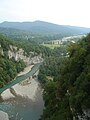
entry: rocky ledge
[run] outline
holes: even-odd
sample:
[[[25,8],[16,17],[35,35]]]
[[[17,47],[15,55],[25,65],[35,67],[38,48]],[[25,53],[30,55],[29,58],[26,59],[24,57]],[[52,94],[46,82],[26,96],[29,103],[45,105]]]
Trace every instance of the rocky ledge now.
[[[0,111],[0,120],[9,120],[8,114],[2,111]]]

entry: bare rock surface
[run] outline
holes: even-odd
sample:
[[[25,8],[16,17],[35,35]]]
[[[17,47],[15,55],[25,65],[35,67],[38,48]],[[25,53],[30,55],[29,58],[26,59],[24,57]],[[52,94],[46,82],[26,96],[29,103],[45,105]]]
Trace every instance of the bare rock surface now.
[[[0,111],[0,120],[9,120],[8,114],[2,111]]]

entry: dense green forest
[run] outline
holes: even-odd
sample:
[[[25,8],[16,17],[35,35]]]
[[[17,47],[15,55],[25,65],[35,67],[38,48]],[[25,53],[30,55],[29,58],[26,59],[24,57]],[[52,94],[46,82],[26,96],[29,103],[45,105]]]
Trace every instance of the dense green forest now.
[[[0,33],[8,37],[14,41],[21,42],[26,41],[24,42],[29,42],[33,44],[42,44],[43,42],[46,43],[51,42],[53,40],[59,40],[57,39],[61,40],[63,37],[67,37],[71,35],[73,36],[75,34],[66,34],[62,33],[52,34],[47,35],[49,34],[39,33],[37,33],[33,32],[35,33],[28,31],[22,30],[10,28],[4,28],[0,27]]]
[[[43,97],[45,102],[45,108],[41,117],[41,120],[73,120],[74,117],[76,119],[74,120],[79,120],[79,116],[83,117],[85,116],[87,120],[89,120],[90,118],[84,113],[90,109],[90,89],[89,91],[90,83],[90,34],[88,34],[86,38],[85,36],[82,40],[77,41],[77,43],[73,43],[65,44],[57,48],[51,49],[47,47],[28,41],[15,41],[2,35],[0,35],[0,87],[2,87],[15,78],[17,74],[25,68],[25,63],[21,60],[17,61],[16,62],[14,58],[9,59],[8,55],[7,53],[10,48],[10,45],[17,46],[18,49],[21,48],[26,52],[28,57],[30,52],[34,52],[36,54],[41,54],[44,59],[44,61],[40,68],[39,74],[38,77],[41,84],[44,89],[43,93]]]
[[[57,34],[53,35],[50,35],[42,33],[33,33],[29,31],[22,30],[10,28],[4,28],[0,27],[0,33],[4,35],[5,35],[10,38],[14,41],[16,41],[20,42],[21,40],[21,42],[25,41],[28,42],[29,40],[29,42],[34,44],[35,43],[39,44],[43,43],[43,41],[47,43],[49,41],[62,38],[62,37],[66,35]],[[67,34],[66,36],[68,36]]]
[[[78,43],[71,44],[68,46],[68,50],[69,56],[65,55],[61,56],[60,52],[58,52],[54,50],[55,54],[52,53],[50,56],[47,56],[43,64],[40,69],[39,76],[38,76],[41,83],[44,89],[43,93],[43,97],[45,102],[45,108],[41,117],[41,120],[74,120],[72,119],[78,120],[80,116],[83,117],[88,120],[90,119],[88,115],[86,114],[87,112],[90,108],[90,34],[88,34],[87,37],[83,38],[82,40],[77,42]]]
[[[42,21],[26,22],[10,22],[4,21],[6,22],[0,23],[0,33],[1,33],[9,37],[14,40],[19,41],[28,41],[34,43],[40,44],[44,42],[44,43],[48,43],[46,42],[50,41],[59,39],[60,40],[64,37],[72,36],[77,35],[85,34],[89,32],[90,30],[89,28],[78,27],[65,25],[59,25],[46,22]]]
[[[4,37],[5,36],[0,35],[0,87],[2,87],[15,78],[17,74],[18,73],[24,69],[25,65],[26,64],[22,61],[24,60],[15,61],[15,59],[14,58],[10,59],[8,57],[8,51],[10,48],[11,43],[12,45],[14,44],[10,41],[8,41],[10,40]]]
[[[15,41],[2,35],[0,35],[0,87],[2,87],[8,83],[16,77],[17,73],[18,73],[24,69],[26,65],[25,64],[23,61],[23,60],[16,61],[14,57],[10,59],[9,60],[8,52],[11,48],[10,49],[10,45],[15,46],[19,49],[20,48],[22,48],[26,54],[25,55],[29,56],[31,51],[32,52],[34,53],[32,57],[39,54],[42,54],[43,58],[45,56],[47,56],[51,54],[51,50],[49,48],[45,47],[35,44],[32,43],[27,41]]]

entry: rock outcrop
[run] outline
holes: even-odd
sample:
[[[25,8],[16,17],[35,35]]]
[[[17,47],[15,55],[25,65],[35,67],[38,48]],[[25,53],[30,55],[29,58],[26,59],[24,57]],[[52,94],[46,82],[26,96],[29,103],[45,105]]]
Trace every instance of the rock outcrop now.
[[[2,48],[0,44],[0,54],[4,56],[4,53]]]
[[[8,114],[2,111],[0,111],[0,120],[9,120]]]
[[[10,45],[10,50],[8,52],[9,59],[11,59],[13,56],[17,62],[18,61],[21,59],[27,64],[25,65],[35,64],[43,61],[41,53],[40,55],[34,55],[35,53],[34,52],[30,52],[28,57],[25,52],[22,48],[18,49],[17,47],[13,46]],[[33,57],[32,58],[32,56],[33,56]]]
[[[5,52],[8,56],[10,60],[12,58],[13,58],[17,61],[19,61],[21,59],[26,63],[24,64],[29,65],[39,63],[43,61],[42,56],[42,54],[39,54],[39,55],[36,53],[31,51],[31,53],[30,51],[28,56],[27,53],[21,48],[15,47],[17,46],[9,45],[9,50],[8,51],[4,51],[0,43],[0,53],[3,57]]]

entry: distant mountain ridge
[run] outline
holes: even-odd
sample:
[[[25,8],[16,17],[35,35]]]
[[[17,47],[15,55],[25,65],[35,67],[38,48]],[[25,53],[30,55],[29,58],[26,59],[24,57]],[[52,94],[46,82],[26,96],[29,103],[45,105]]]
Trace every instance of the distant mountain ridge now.
[[[79,27],[64,25],[59,25],[47,22],[40,21],[28,22],[9,22],[5,21],[5,22],[0,23],[0,27],[7,28],[11,28],[23,30],[29,31],[34,33],[38,33],[53,34],[70,34],[72,35],[75,34],[73,35],[78,34],[82,34],[90,32],[90,29],[89,28]]]
[[[51,23],[41,21],[27,22],[9,22],[5,21],[7,22],[0,23],[0,33],[12,39],[12,40],[23,41],[23,40],[32,42],[33,43],[38,43],[38,44],[49,41],[54,40],[58,40],[58,39],[60,40],[65,37],[74,36],[85,34],[89,33],[90,31],[90,29],[89,28],[79,27],[64,25],[59,25]]]

